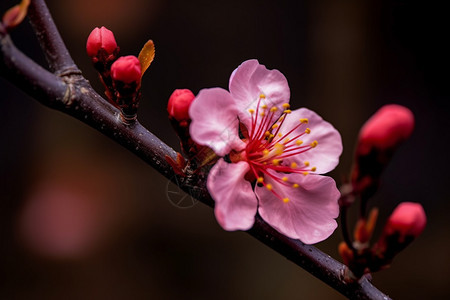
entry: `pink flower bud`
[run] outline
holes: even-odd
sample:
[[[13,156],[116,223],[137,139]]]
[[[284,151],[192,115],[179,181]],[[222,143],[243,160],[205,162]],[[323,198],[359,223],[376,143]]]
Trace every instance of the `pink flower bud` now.
[[[192,102],[195,98],[195,95],[188,89],[176,89],[172,94],[169,99],[167,108],[169,115],[169,117],[174,119],[181,123],[182,122],[186,122],[190,119],[188,111],[190,106]]]
[[[140,62],[137,57],[131,55],[127,56],[121,57],[114,62],[111,67],[111,76],[114,81],[120,81],[126,84],[129,84],[133,82],[140,83],[141,77],[141,67]]]
[[[109,30],[103,26],[101,28],[95,27],[97,28],[93,29],[88,38],[86,46],[87,53],[90,57],[94,57],[98,55],[99,50],[104,49],[107,55],[112,55],[118,47],[113,33]]]
[[[416,237],[420,235],[424,229],[427,221],[425,212],[421,204],[417,203],[407,202],[403,202],[397,206],[389,218],[385,227],[384,231],[387,236],[391,236],[395,234],[399,234],[401,238],[409,237]]]
[[[382,107],[365,123],[360,132],[357,150],[357,154],[362,155],[366,155],[374,148],[382,151],[393,149],[410,136],[414,126],[414,117],[412,113],[408,108],[394,104],[390,104]]]

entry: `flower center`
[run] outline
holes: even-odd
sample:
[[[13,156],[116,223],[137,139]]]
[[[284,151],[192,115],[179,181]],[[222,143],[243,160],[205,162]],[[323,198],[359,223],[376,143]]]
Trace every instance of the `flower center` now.
[[[295,173],[306,175],[316,171],[316,167],[310,167],[310,161],[299,161],[299,155],[314,148],[319,144],[316,140],[309,144],[304,144],[302,136],[310,134],[311,130],[307,126],[309,120],[305,118],[299,119],[297,124],[287,128],[285,122],[286,116],[291,113],[288,102],[282,105],[283,112],[279,118],[277,118],[279,108],[275,106],[268,107],[265,95],[261,94],[258,99],[256,109],[248,109],[251,116],[251,127],[248,131],[247,144],[245,151],[245,155],[242,155],[250,166],[251,170],[250,172],[254,177],[259,185],[262,185],[270,191],[278,198],[285,202],[289,202],[289,198],[285,197],[275,190],[270,183],[266,183],[265,178],[268,176],[280,184],[294,188],[298,188],[299,184],[291,181],[288,177],[280,173],[290,174]],[[269,170],[275,171],[279,173],[270,173]]]

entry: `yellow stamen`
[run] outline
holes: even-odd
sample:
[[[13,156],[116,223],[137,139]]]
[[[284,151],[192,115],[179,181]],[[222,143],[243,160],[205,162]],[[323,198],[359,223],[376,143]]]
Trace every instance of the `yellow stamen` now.
[[[286,109],[287,109],[291,106],[290,105],[289,103],[286,103],[282,104],[282,107]]]
[[[287,138],[284,140],[284,144],[287,144],[290,140],[291,139]]]
[[[302,118],[301,120],[300,118],[300,122],[304,124],[308,124],[309,120],[306,118]]]
[[[306,134],[310,134],[311,133],[311,129],[310,128],[306,128],[305,131]]]
[[[276,155],[281,155],[283,152],[285,148],[286,147],[281,144],[277,143],[276,143],[274,147],[275,147],[275,150],[274,151]]]
[[[272,164],[278,166],[280,162],[280,160],[278,159],[273,159],[272,162]]]
[[[282,133],[278,133],[278,137],[282,137],[284,135]]]
[[[285,110],[284,111],[285,114],[290,114],[292,111],[288,109],[287,109]]]
[[[262,117],[264,117],[265,116],[265,112],[261,112],[260,115]]]
[[[269,153],[269,150],[265,149],[263,151],[263,155],[265,156],[269,155],[270,151]]]
[[[297,163],[293,162],[291,164],[291,168],[297,168]]]
[[[266,98],[265,94],[261,93],[259,97],[262,99],[265,99]]]
[[[271,126],[273,127],[271,128],[275,129],[279,127],[279,125],[277,124],[275,124]]]
[[[316,141],[314,141],[309,145],[313,148],[315,148],[318,144],[319,143],[315,140]]]
[[[304,165],[308,167],[310,165],[309,161],[305,161],[304,164]]]
[[[289,202],[289,198],[283,198],[283,202],[285,203]]]
[[[268,131],[266,131],[265,134],[266,137],[268,137],[272,134]]]
[[[269,107],[265,104],[264,104],[260,107],[263,109],[267,109]]]
[[[258,177],[257,180],[258,183],[263,183],[264,179],[263,177]]]
[[[304,176],[305,174],[305,176],[309,174],[310,173],[306,171],[302,173]]]
[[[311,170],[313,172],[314,172],[318,169],[316,167],[312,167]]]
[[[291,186],[294,188],[298,188],[299,186],[299,184],[295,183]]]
[[[303,141],[301,140],[297,140],[296,143],[296,145],[301,146],[299,145],[303,144]]]
[[[266,187],[270,192],[272,189],[272,185],[271,184],[267,184]]]
[[[287,182],[288,180],[288,178],[286,176],[282,178],[282,181]]]
[[[269,110],[272,112],[275,112],[279,109],[277,107],[273,107]]]
[[[247,111],[251,114],[254,114],[255,112],[255,110],[254,109],[250,109]]]

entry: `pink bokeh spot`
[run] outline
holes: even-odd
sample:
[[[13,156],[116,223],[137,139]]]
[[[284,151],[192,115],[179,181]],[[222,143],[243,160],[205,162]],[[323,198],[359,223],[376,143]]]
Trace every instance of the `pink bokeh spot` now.
[[[289,104],[290,90],[286,79],[282,73],[277,70],[269,70],[255,60],[249,60],[242,63],[231,75],[229,86],[230,92],[220,88],[205,89],[200,91],[189,111],[192,121],[190,129],[191,137],[196,143],[210,147],[219,156],[224,157],[212,169],[208,177],[207,186],[210,193],[215,202],[215,215],[220,225],[226,230],[247,230],[252,227],[257,211],[268,224],[284,235],[309,243],[319,242],[330,236],[337,226],[335,219],[338,215],[339,209],[337,201],[340,195],[332,178],[319,175],[332,170],[337,165],[342,149],[341,136],[335,128],[315,113],[305,108],[291,111]]]

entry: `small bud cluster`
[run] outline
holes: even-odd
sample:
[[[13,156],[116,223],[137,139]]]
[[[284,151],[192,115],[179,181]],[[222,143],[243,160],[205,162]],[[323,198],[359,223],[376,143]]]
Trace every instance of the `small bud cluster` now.
[[[378,241],[371,247],[370,242],[373,235],[378,215],[378,209],[373,208],[367,217],[365,213],[368,199],[377,191],[382,173],[397,148],[411,135],[414,125],[414,116],[408,108],[399,105],[391,104],[383,107],[372,116],[361,128],[355,153],[355,159],[351,174],[351,183],[347,184],[341,189],[342,195],[340,201],[342,216],[342,223],[346,224],[346,210],[356,199],[360,200],[360,214],[354,230],[352,242],[344,225],[343,230],[345,241],[339,245],[339,252],[344,262],[350,269],[347,280],[356,280],[365,273],[377,271],[388,267],[391,263],[394,256],[400,252],[424,230],[426,223],[426,217],[423,207],[417,203],[406,202],[399,204],[389,218]]]
[[[120,109],[122,120],[126,123],[133,122],[136,118],[138,102],[140,96],[141,80],[143,73],[140,60],[136,56],[128,55],[130,56],[119,57],[119,48],[115,39],[113,32],[104,27],[98,28],[97,26],[90,34],[87,40],[86,46],[86,50],[95,68],[98,72],[100,79],[105,88],[105,93],[110,103]]]

